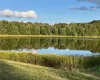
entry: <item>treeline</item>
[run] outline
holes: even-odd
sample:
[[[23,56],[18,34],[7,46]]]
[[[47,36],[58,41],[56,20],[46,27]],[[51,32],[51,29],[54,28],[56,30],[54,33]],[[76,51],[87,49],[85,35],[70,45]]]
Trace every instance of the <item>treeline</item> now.
[[[5,34],[10,35],[60,35],[75,36],[100,36],[100,21],[97,21],[95,20],[91,22],[87,23],[74,23],[68,24],[64,23],[60,23],[52,25],[50,25],[46,23],[36,23],[26,22],[28,23],[14,21],[10,22],[3,20],[4,21],[0,21],[0,33],[1,35]]]
[[[50,47],[54,47],[56,49],[64,49],[79,50],[89,50],[94,53],[100,52],[100,42],[99,38],[97,41],[97,39],[95,40],[81,39],[82,40],[78,39],[63,38],[0,38],[0,50],[15,50],[27,48],[28,49],[37,49],[35,50],[40,49],[46,49]]]

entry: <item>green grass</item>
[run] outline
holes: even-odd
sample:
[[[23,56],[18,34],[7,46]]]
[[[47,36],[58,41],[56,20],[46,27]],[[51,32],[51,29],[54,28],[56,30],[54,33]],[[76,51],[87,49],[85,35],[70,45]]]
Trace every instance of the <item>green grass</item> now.
[[[18,53],[14,52],[0,52],[0,59],[10,60],[15,61],[27,63],[39,65],[44,66],[56,68],[68,69],[69,70],[85,68],[85,69],[90,67],[94,67],[98,65],[100,65],[100,56],[70,56],[64,55],[66,56],[62,55],[50,54],[36,54],[24,52],[16,52]]]
[[[17,62],[6,60],[1,60],[0,58],[0,80],[100,80],[100,66],[99,66],[92,68],[91,68],[87,70],[83,69],[85,70],[81,69],[83,70],[75,70],[71,71],[67,70],[56,69],[48,67],[41,66],[28,64]]]
[[[72,36],[60,35],[0,35],[0,37],[59,37],[72,38],[100,38],[100,36]]]

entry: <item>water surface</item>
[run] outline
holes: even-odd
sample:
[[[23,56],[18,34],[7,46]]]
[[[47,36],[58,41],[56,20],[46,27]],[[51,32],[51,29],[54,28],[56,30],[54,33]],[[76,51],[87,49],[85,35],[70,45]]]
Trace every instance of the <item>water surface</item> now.
[[[66,55],[79,55],[88,56],[95,55],[99,55],[100,51],[100,39],[92,39],[76,38],[31,38],[27,37],[29,38],[25,37],[27,38],[0,38],[0,51],[4,51],[19,52],[29,52],[41,54],[49,54],[53,53],[51,54]]]

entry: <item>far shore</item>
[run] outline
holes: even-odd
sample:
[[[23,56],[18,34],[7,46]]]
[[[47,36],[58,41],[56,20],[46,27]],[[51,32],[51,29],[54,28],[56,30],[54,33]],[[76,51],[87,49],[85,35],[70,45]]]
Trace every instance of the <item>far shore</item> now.
[[[0,35],[0,37],[59,37],[72,38],[100,38],[100,36],[70,36],[58,35]]]

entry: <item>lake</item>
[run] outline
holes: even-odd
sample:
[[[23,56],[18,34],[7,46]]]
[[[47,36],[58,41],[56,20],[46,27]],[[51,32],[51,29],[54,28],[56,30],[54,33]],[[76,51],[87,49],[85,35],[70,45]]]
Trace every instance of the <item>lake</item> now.
[[[4,51],[17,52],[29,52],[41,54],[51,54],[66,55],[70,55],[81,56],[79,55],[86,56],[99,55],[100,53],[100,39],[92,39],[84,38],[86,39],[82,38],[42,38],[38,37],[38,38],[25,37],[23,38],[0,38],[0,51]]]

